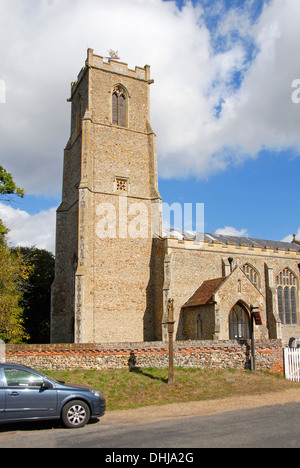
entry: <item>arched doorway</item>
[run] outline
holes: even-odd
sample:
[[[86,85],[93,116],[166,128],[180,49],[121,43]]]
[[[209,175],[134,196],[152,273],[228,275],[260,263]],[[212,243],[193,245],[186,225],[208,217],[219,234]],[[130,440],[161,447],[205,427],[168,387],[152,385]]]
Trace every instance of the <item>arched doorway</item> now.
[[[241,339],[239,338],[250,339],[250,319],[249,314],[247,310],[243,304],[238,302],[231,310],[229,317],[229,339],[233,340],[234,339]]]

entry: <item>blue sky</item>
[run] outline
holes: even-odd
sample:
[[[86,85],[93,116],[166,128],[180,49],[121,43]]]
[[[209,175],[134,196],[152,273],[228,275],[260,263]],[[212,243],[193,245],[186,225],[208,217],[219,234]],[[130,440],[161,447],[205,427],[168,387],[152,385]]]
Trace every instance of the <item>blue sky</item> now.
[[[160,191],[164,200],[171,204],[175,202],[197,203],[205,203],[205,232],[213,233],[218,229],[228,227],[235,227],[242,235],[262,239],[282,240],[287,234],[298,230],[299,218],[299,188],[300,158],[289,159],[289,153],[282,153],[275,156],[271,153],[266,152],[255,160],[249,160],[240,166],[229,168],[224,172],[215,175],[206,181],[198,181],[192,178],[187,181],[173,180],[160,180]]]
[[[69,136],[70,105],[65,101],[69,94],[69,86],[84,63],[87,48],[91,46],[98,55],[106,55],[108,48],[118,49],[122,59],[132,67],[149,63],[155,83],[151,88],[152,126],[157,135],[160,192],[165,203],[205,203],[205,232],[233,233],[259,238],[280,240],[300,232],[298,181],[300,165],[300,104],[292,103],[292,81],[300,77],[300,68],[297,51],[300,38],[298,22],[300,6],[295,0],[195,0],[191,1],[135,0],[56,0],[34,0],[34,9],[20,0],[0,0],[3,13],[0,18],[0,41],[9,45],[0,51],[0,79],[6,83],[6,103],[0,103],[0,163],[13,173],[17,183],[26,189],[25,200],[16,200],[9,208],[0,203],[0,216],[11,227],[11,243],[31,244],[54,250],[55,208],[60,204],[63,150]],[[167,106],[170,91],[177,96],[173,109]],[[102,17],[114,19],[106,22],[99,29],[99,22]]]
[[[225,171],[214,175],[203,181],[191,177],[186,181],[160,179],[160,188],[163,199],[169,203],[180,202],[202,202],[205,206],[205,231],[213,233],[221,227],[234,226],[244,235],[252,237],[281,240],[290,232],[297,232],[299,221],[299,187],[300,159],[293,149],[287,149],[277,152],[266,149],[258,152],[253,159],[249,159],[235,166],[228,167]],[[258,21],[265,4],[270,4],[269,0],[256,0],[252,2],[240,0],[226,0],[219,2],[214,2],[210,0],[193,0],[193,5],[200,4],[204,7],[203,17],[211,35],[211,43],[215,52],[226,50],[230,45],[228,39],[220,33],[218,26],[222,20],[224,12],[236,9],[243,11],[247,10],[247,15],[252,24]],[[246,50],[246,59],[240,70],[233,70],[228,85],[235,89],[240,88],[244,75],[259,52],[253,38],[247,35],[246,31],[233,30],[230,35],[232,41],[242,41]],[[177,0],[177,5],[181,9],[186,2]],[[219,9],[213,7],[215,3],[219,3]],[[300,123],[300,106],[299,108],[299,125]],[[222,110],[218,106],[217,113]],[[276,93],[274,88],[274,99]]]

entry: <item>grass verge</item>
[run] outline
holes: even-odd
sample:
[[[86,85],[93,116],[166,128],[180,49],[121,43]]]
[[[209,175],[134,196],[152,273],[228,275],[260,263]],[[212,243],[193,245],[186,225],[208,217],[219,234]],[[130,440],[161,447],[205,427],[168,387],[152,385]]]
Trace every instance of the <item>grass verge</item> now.
[[[93,369],[88,370],[80,369],[69,371],[50,371],[44,372],[50,377],[68,382],[87,385],[100,390],[106,398],[108,410],[122,409],[150,405],[161,405],[169,403],[208,400],[238,395],[261,394],[293,388],[299,388],[299,384],[288,381],[280,375],[269,372],[261,372],[239,371],[234,369],[222,370],[175,368],[175,382],[172,386],[167,383],[168,369],[146,368],[133,371],[126,369],[101,371]]]

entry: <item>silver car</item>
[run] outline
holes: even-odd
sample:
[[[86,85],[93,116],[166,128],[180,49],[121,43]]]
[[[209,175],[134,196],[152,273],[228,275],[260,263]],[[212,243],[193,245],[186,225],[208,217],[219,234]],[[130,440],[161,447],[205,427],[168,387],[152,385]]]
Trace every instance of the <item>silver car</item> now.
[[[0,422],[14,422],[34,420],[61,419],[65,426],[69,428],[78,428],[82,427],[92,418],[97,418],[104,415],[106,407],[105,399],[98,390],[83,386],[70,384],[54,380],[28,367],[14,364],[4,363],[0,365]]]

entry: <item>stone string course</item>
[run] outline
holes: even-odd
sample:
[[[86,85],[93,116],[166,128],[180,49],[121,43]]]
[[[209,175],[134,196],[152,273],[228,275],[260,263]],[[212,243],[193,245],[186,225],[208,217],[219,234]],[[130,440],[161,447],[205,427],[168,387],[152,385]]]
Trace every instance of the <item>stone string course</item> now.
[[[162,342],[145,342],[143,343],[84,344],[14,345],[6,345],[6,361],[25,365],[35,368],[46,370],[61,370],[78,368],[103,370],[136,367],[158,367],[163,368],[168,366],[168,343]],[[240,369],[249,368],[250,342],[239,343],[235,341],[183,341],[174,343],[174,366],[219,369],[233,368]],[[256,342],[256,362],[257,370],[268,370],[284,374],[283,349],[281,340],[261,340]]]

